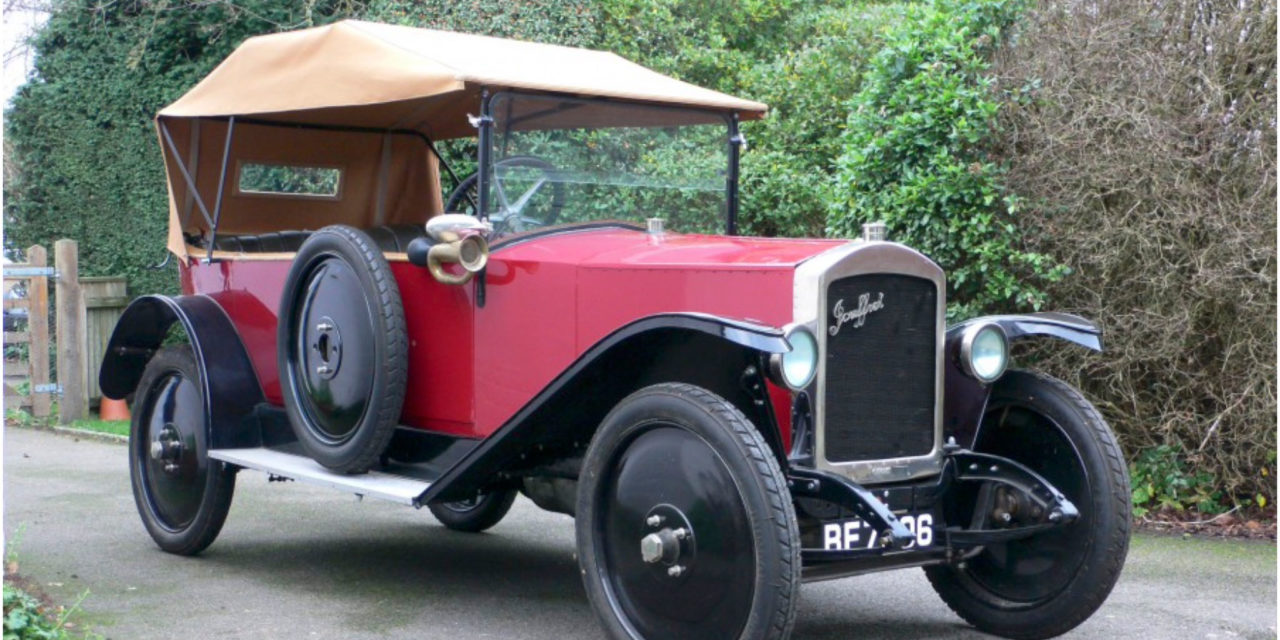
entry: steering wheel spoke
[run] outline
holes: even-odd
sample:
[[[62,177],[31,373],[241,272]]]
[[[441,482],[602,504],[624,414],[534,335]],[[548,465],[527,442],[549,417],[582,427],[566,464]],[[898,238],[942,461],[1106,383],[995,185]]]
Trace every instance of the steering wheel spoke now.
[[[493,224],[495,235],[521,232],[529,229],[555,224],[565,201],[565,184],[552,178],[557,170],[551,163],[533,156],[510,156],[495,163],[494,193],[499,209],[488,217]],[[465,212],[478,215],[476,210],[478,174],[473,174],[461,182],[450,195],[446,204],[446,212],[463,211],[460,207],[467,206],[470,210]],[[513,170],[522,170],[538,171],[537,178],[512,201],[503,183],[510,179]],[[551,190],[550,200],[542,215],[531,215],[526,212],[536,196],[544,191],[549,183]]]

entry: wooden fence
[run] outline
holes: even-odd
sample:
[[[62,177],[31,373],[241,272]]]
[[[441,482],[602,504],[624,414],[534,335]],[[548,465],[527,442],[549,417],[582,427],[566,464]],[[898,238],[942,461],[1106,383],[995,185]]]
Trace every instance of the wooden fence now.
[[[53,395],[58,397],[58,421],[63,424],[86,417],[91,400],[100,400],[101,392],[97,383],[99,369],[111,331],[128,302],[125,279],[121,278],[79,278],[77,242],[64,239],[54,243],[54,266],[47,266],[47,252],[41,245],[27,248],[27,263],[6,265],[3,271],[5,286],[4,309],[27,309],[26,329],[10,331],[10,320],[6,318],[4,337],[4,407],[28,407],[34,417],[42,419],[50,417]],[[54,282],[55,332],[52,349],[56,357],[57,382],[50,381],[50,322],[49,281]],[[26,288],[25,296],[9,294],[10,282]],[[27,394],[18,393],[25,382]]]
[[[85,331],[87,348],[85,352],[88,377],[87,393],[90,405],[95,405],[100,401],[102,394],[98,382],[98,370],[105,354],[108,341],[117,323],[129,301],[127,294],[127,282],[124,277],[81,277],[80,281],[86,312]]]

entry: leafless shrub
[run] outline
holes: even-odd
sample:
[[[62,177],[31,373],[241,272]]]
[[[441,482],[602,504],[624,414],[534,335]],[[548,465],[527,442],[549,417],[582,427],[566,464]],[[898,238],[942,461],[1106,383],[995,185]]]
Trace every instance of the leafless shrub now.
[[[1179,444],[1196,470],[1214,473],[1223,489],[1238,498],[1273,497],[1276,438],[1276,5],[1274,0],[1046,0],[1035,10],[1017,42],[1003,51],[997,65],[1000,85],[1012,98],[1001,120],[999,155],[1009,164],[1009,186],[1027,200],[1022,219],[1031,249],[1055,256],[1075,272],[1049,291],[1055,304],[1100,321],[1106,331],[1107,351],[1100,356],[1056,348],[1026,354],[1055,373],[1086,389],[1104,410],[1130,452],[1160,444]]]

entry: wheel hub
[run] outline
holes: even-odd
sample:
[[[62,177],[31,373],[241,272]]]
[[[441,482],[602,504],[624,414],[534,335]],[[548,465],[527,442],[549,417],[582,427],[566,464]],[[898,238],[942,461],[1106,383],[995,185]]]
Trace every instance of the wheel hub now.
[[[661,504],[654,507],[646,514],[644,531],[648,532],[640,540],[641,557],[645,563],[669,578],[678,578],[690,570],[696,557],[695,539],[692,527],[684,513],[678,508],[668,504]]]
[[[296,395],[294,399],[305,427],[321,442],[328,446],[341,445],[353,437],[368,411],[370,399],[375,396],[377,382],[371,373],[378,364],[372,356],[376,342],[376,325],[371,314],[368,295],[355,268],[340,258],[330,256],[321,258],[308,274],[297,309],[289,312],[286,363],[281,370],[282,376],[288,376]]]
[[[342,357],[342,341],[335,322],[325,315],[315,326],[316,337],[311,345],[315,360],[319,360],[316,366],[316,373],[321,379],[326,380],[332,379],[338,372]]]
[[[181,456],[183,449],[180,435],[174,423],[166,423],[151,442],[149,453],[152,459],[163,464],[163,469],[166,473],[175,474],[179,469],[178,461]]]

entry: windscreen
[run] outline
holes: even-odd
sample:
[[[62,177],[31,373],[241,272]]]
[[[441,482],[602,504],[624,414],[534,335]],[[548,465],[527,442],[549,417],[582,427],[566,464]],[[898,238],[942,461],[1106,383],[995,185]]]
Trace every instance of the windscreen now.
[[[610,220],[644,223],[647,218],[662,218],[667,230],[684,233],[723,233],[725,224],[728,157],[727,120],[720,114],[706,111],[505,93],[494,97],[491,110],[494,120],[491,155],[493,166],[488,213],[497,236],[555,225]]]

